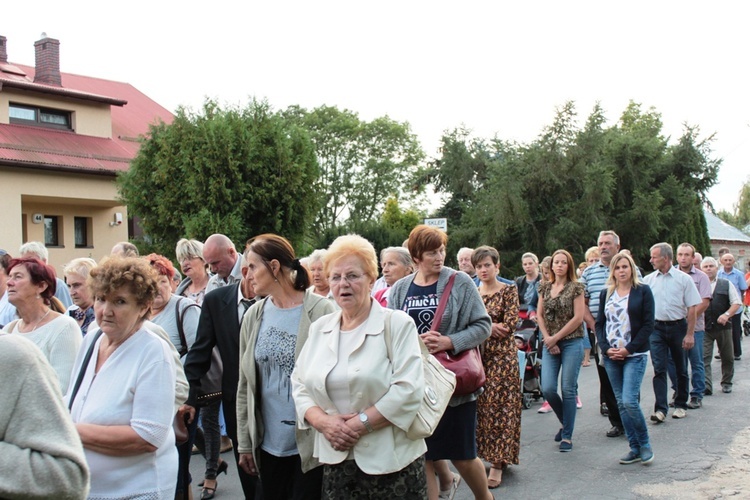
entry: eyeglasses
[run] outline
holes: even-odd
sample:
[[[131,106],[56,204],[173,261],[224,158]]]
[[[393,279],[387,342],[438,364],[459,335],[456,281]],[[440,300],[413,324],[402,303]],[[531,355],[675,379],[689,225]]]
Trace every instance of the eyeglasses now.
[[[350,284],[354,284],[363,278],[364,274],[358,274],[350,273],[344,276],[340,275],[333,275],[329,278],[329,282],[334,284],[338,284],[343,281],[345,281]]]

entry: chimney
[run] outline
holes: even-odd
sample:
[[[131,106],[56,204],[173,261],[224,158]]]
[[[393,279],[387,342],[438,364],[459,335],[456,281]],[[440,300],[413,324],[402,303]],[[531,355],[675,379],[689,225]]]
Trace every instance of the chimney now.
[[[54,39],[47,37],[46,33],[42,33],[42,39],[34,43],[35,49],[35,55],[36,67],[34,79],[34,83],[40,83],[58,86],[61,86],[61,80],[59,54],[59,40]]]
[[[0,63],[6,63],[8,62],[7,55],[7,38],[4,36],[0,35]]]

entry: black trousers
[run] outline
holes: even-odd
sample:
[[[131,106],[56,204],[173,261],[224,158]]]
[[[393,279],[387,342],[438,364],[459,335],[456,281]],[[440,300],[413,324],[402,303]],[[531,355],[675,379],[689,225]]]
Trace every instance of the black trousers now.
[[[598,346],[594,343],[592,343],[592,347],[595,357],[597,371],[600,382],[600,403],[604,403],[607,405],[608,413],[608,418],[612,426],[623,428],[616,397],[612,388],[606,369],[600,365],[600,359]]]
[[[245,472],[239,466],[239,459],[237,435],[236,403],[235,399],[230,400],[225,398],[222,400],[227,436],[231,439],[233,446],[233,451],[242,488],[246,500],[262,500],[263,498],[259,479],[255,476],[250,475]]]
[[[742,349],[741,345],[742,335],[742,314],[734,314],[731,319],[732,331],[732,335],[734,351],[734,356],[738,357],[742,355]]]
[[[261,450],[259,459],[261,469],[263,497],[267,500],[320,500],[322,491],[323,467],[318,467],[306,473],[302,473],[300,455],[285,457],[277,457]]]

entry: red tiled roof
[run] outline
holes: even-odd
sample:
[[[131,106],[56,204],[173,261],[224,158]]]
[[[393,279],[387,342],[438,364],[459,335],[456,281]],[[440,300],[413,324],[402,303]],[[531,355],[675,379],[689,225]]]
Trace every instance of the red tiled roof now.
[[[135,156],[132,150],[123,147],[125,141],[83,135],[39,127],[1,124],[0,129],[0,163],[16,166],[54,167],[67,170],[72,169],[88,170],[94,173],[113,173],[127,170],[130,160]]]
[[[130,160],[135,157],[140,146],[136,139],[148,133],[149,125],[161,121],[171,123],[174,115],[129,84],[96,78],[65,73],[61,73],[63,88],[42,84],[33,84],[34,68],[18,64],[12,65],[26,73],[27,78],[3,72],[0,78],[0,85],[4,80],[8,86],[20,86],[7,83],[10,79],[26,81],[26,90],[37,91],[39,86],[49,93],[71,98],[111,103],[112,133],[111,139],[83,135],[69,132],[30,126],[0,124],[0,164],[84,171],[113,174],[119,171],[127,170]]]

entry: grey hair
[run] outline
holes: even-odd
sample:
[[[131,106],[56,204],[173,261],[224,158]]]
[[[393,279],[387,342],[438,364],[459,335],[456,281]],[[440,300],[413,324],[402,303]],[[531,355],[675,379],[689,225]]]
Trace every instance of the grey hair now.
[[[306,257],[306,264],[309,266],[315,263],[320,262],[324,262],[327,253],[327,249],[315,249],[310,255]]]
[[[177,261],[181,262],[186,259],[196,257],[203,259],[203,250],[204,244],[198,240],[192,239],[187,239],[183,238],[178,241],[176,247],[176,253]]]
[[[21,256],[28,253],[34,255],[41,260],[46,263],[49,258],[49,253],[47,249],[44,244],[38,241],[31,241],[21,245],[19,249],[19,253]]]
[[[604,236],[612,236],[614,244],[618,246],[620,245],[620,239],[619,237],[614,231],[610,230],[604,230],[599,233],[599,235],[597,241]]]
[[[473,253],[474,249],[467,247],[463,247],[459,249],[457,253],[457,257],[456,258],[458,259],[461,253],[465,251],[470,251],[468,252]]]
[[[651,252],[655,249],[659,249],[661,257],[666,257],[672,263],[674,255],[673,250],[670,244],[665,242],[661,242],[653,245],[650,249]]]
[[[96,261],[90,258],[77,258],[72,260],[64,266],[64,275],[67,276],[72,274],[76,274],[87,279],[90,273],[93,268],[97,266]]]
[[[387,247],[380,251],[380,256],[381,262],[384,258],[386,253],[396,253],[401,264],[413,271],[414,269],[414,263],[410,254],[408,250],[402,247]]]
[[[531,258],[535,264],[539,265],[539,260],[536,254],[535,254],[531,252],[527,252],[522,255],[521,259],[522,261],[527,258]]]
[[[701,266],[704,264],[708,263],[712,264],[716,267],[718,268],[719,267],[718,263],[715,258],[714,258],[710,256],[706,256],[708,257],[704,257],[701,262]]]

